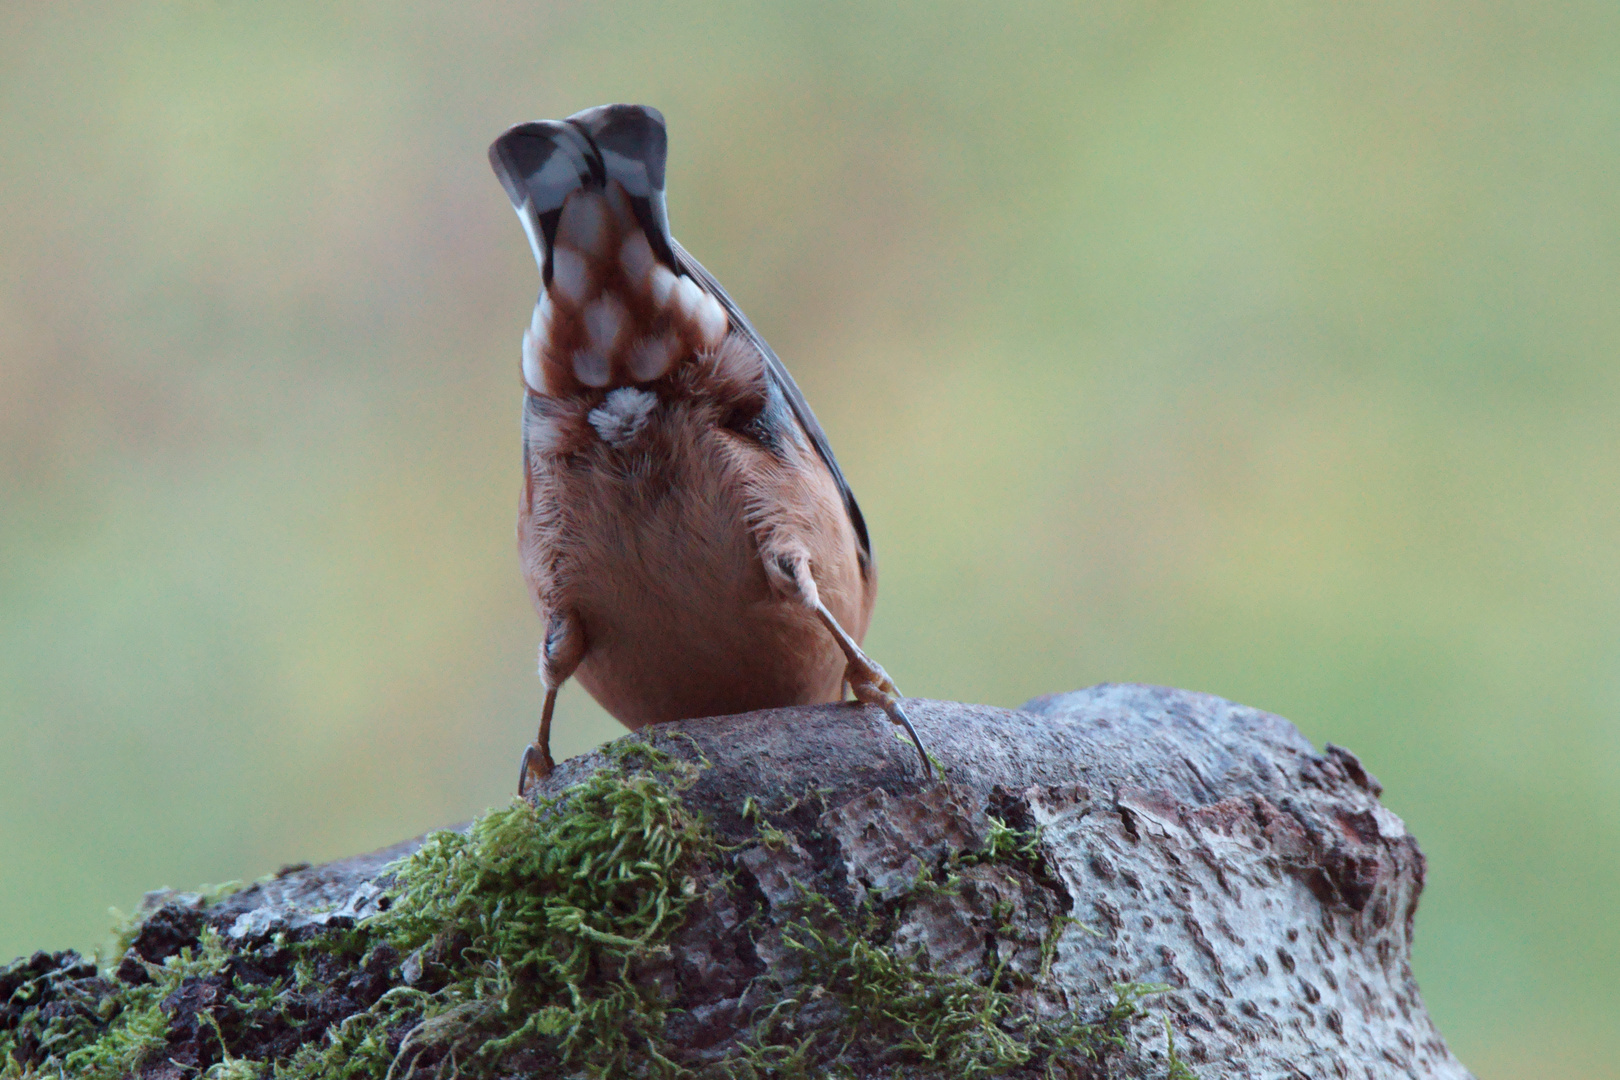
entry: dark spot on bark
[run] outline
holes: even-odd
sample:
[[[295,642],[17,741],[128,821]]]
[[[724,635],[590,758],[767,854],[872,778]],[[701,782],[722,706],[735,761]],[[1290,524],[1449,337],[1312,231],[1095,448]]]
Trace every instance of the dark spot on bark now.
[[[1328,743],[1324,750],[1324,756],[1339,766],[1352,782],[1375,796],[1381,795],[1383,790],[1382,786],[1377,779],[1364,768],[1356,755],[1347,749]]]
[[[177,901],[166,903],[148,917],[131,943],[130,949],[118,966],[116,973],[120,981],[136,985],[150,980],[141,961],[158,964],[188,948],[196,947],[203,924],[203,915],[193,906]]]
[[[1140,840],[1135,813],[1122,806],[1117,809],[1122,825],[1123,830],[1128,839],[1134,843]]]
[[[1123,926],[1122,916],[1118,908],[1104,897],[1096,897],[1092,903],[1099,916],[1099,920],[1111,931],[1118,932]]]
[[[1333,904],[1338,898],[1331,879],[1321,868],[1310,867],[1305,869],[1301,876],[1304,883],[1318,901],[1325,906]]]

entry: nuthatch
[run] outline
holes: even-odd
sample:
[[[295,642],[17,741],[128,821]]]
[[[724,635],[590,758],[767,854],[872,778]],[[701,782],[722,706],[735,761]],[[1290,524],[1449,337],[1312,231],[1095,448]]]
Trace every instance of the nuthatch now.
[[[518,790],[553,770],[548,738],[558,689],[571,675],[629,729],[663,721],[841,700],[846,683],[860,702],[878,705],[909,734],[931,776],[928,759],[892,679],[858,647],[874,609],[876,573],[864,520],[818,421],[783,364],[711,275],[669,233],[664,193],[666,130],[656,108],[619,104],[511,127],[490,146],[490,160],[521,221],[540,269],[542,288],[522,344],[524,476],[518,523],[522,568],[545,629],[539,660],[545,696],[537,741],[523,753]]]

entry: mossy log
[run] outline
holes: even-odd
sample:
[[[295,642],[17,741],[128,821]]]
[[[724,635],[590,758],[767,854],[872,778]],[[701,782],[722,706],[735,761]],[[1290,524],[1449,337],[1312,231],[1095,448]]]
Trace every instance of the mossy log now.
[[[223,898],[156,894],[109,968],[99,973],[72,954],[39,954],[0,972],[0,1076],[280,1077],[531,1076],[806,1077],[1468,1077],[1429,1020],[1408,964],[1424,856],[1355,756],[1333,745],[1319,755],[1287,720],[1205,695],[1145,686],[1108,685],[1037,699],[1016,711],[941,702],[907,702],[943,778],[932,781],[875,708],[808,707],[670,724],[563,763],[533,798],[466,827],[325,866],[293,869]]]

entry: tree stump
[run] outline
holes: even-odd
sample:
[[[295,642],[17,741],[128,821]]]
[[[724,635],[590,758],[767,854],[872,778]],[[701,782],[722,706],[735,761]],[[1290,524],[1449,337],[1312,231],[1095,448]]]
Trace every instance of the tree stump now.
[[[1018,711],[915,699],[906,706],[941,769],[934,782],[876,708],[822,705],[663,725],[562,763],[526,806],[493,813],[470,828],[320,867],[294,869],[213,903],[191,894],[155,895],[117,968],[95,976],[72,954],[37,954],[0,974],[0,1051],[46,1075],[72,1053],[139,1076],[242,1076],[397,1076],[945,1076],[1466,1078],[1424,1009],[1408,960],[1425,859],[1398,817],[1378,804],[1379,785],[1350,752],[1330,745],[1321,755],[1284,719],[1209,696],[1149,686],[1106,685],[1034,700]]]

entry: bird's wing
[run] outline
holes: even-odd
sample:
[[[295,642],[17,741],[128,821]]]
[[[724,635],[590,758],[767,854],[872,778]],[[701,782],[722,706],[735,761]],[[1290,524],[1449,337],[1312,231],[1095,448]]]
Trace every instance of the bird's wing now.
[[[757,348],[764,361],[767,378],[787,401],[793,417],[829,470],[840,493],[862,552],[868,562],[872,558],[871,544],[863,516],[851,488],[842,472],[825,433],[799,388],[784,364],[716,280],[698,261],[672,240],[672,244],[681,270],[691,276],[722,304],[731,320],[734,331],[742,334]]]

